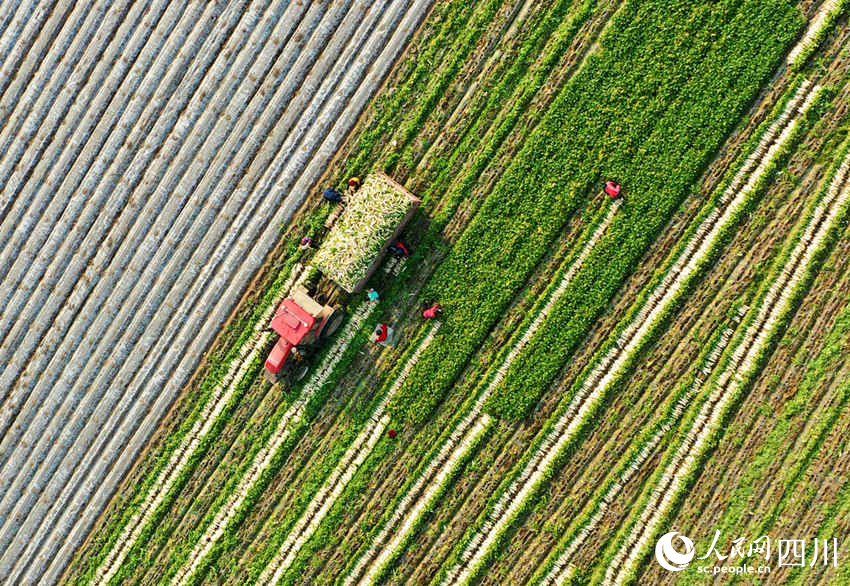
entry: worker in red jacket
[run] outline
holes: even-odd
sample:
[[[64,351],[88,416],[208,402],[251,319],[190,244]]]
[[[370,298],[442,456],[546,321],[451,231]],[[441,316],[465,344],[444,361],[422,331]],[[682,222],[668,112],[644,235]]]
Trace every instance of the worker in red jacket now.
[[[424,310],[422,314],[425,319],[432,319],[436,318],[438,313],[442,312],[442,309],[439,304],[440,303],[435,302],[429,307]]]
[[[604,190],[607,195],[612,199],[617,199],[622,197],[620,184],[612,180],[608,180],[605,184]]]
[[[409,257],[410,253],[402,241],[398,241],[390,246],[389,245],[389,249],[396,257],[403,258]]]
[[[386,341],[388,337],[389,330],[386,322],[381,322],[383,323],[379,324],[373,334],[372,339],[373,342],[380,343]]]

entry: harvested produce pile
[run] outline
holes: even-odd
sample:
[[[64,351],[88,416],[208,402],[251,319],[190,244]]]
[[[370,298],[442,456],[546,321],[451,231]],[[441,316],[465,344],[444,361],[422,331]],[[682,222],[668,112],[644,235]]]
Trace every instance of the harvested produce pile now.
[[[332,228],[313,261],[314,266],[349,292],[353,291],[361,280],[365,278],[371,265],[394,231],[413,206],[416,200],[405,190],[384,174],[374,173],[366,177],[361,187],[348,202],[344,211]]]

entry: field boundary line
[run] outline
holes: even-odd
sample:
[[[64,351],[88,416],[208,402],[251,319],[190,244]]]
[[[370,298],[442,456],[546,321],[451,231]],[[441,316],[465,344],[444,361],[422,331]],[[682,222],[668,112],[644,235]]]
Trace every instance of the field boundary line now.
[[[704,219],[661,282],[654,288],[641,309],[585,379],[566,408],[547,432],[518,475],[487,514],[483,523],[468,542],[457,561],[447,572],[444,584],[466,584],[478,572],[490,550],[520,513],[523,505],[552,473],[552,467],[585,422],[596,410],[603,394],[618,379],[624,367],[675,304],[680,292],[699,274],[701,266],[709,257],[723,234],[771,164],[794,133],[802,116],[820,93],[820,88],[805,80],[779,117],[765,132],[761,140],[708,216]]]
[[[326,481],[318,491],[287,536],[278,552],[261,574],[259,583],[271,585],[276,584],[291,564],[301,547],[313,534],[327,513],[366,459],[371,453],[390,421],[387,409],[389,402],[401,386],[425,349],[430,345],[441,326],[441,322],[436,322],[430,329],[411,356],[407,359],[392,385],[371,416],[367,424],[354,440]]]
[[[708,441],[715,433],[733,398],[737,396],[759,369],[760,354],[780,329],[783,317],[792,310],[792,301],[805,278],[809,267],[850,196],[850,187],[845,183],[850,167],[849,153],[834,175],[825,197],[818,205],[802,232],[801,237],[761,301],[758,313],[733,351],[729,362],[714,383],[712,394],[703,406],[653,491],[650,501],[644,506],[639,523],[635,525],[606,571],[605,584],[623,583],[641,556],[662,519],[672,506],[674,498],[687,486],[687,480],[708,446]]]
[[[380,533],[376,536],[372,545],[359,559],[355,567],[345,579],[345,585],[352,584],[358,580],[373,559],[390,558],[403,543],[408,533],[413,530],[424,509],[418,505],[414,507],[415,501],[432,500],[437,497],[443,482],[463,460],[464,456],[456,453],[458,446],[467,446],[466,451],[472,448],[473,438],[480,433],[474,431],[478,425],[488,429],[492,421],[487,414],[482,414],[484,406],[491,393],[503,380],[513,362],[526,346],[563,295],[588,256],[612,222],[621,205],[621,200],[615,200],[604,218],[595,229],[580,253],[565,272],[556,288],[533,321],[512,347],[496,370],[494,375],[469,412],[460,422],[421,476],[403,499]],[[368,571],[368,575],[363,581],[373,581],[379,570],[373,566]],[[390,543],[385,543],[396,526],[403,528]]]

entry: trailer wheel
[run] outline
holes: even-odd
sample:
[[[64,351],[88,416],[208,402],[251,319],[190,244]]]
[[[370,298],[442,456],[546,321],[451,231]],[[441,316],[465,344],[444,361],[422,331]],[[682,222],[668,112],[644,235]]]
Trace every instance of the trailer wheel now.
[[[329,318],[322,332],[322,337],[325,338],[334,334],[339,328],[344,320],[345,315],[339,308],[335,308],[332,314]]]

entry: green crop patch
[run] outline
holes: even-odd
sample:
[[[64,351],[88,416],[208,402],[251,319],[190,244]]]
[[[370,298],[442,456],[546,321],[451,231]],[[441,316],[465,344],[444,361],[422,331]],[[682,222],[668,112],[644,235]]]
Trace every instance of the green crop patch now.
[[[573,286],[527,351],[529,359],[519,361],[512,370],[516,373],[491,400],[490,409],[498,415],[520,417],[532,406],[684,198],[728,132],[734,126],[801,27],[800,15],[790,2],[729,2],[694,5],[688,2],[627,4],[614,20],[598,55],[565,87],[428,286],[428,295],[444,303],[449,327],[440,332],[444,343],[431,347],[394,402],[396,412],[421,421],[443,397],[476,347],[480,344],[580,204],[595,195],[602,177],[615,177],[627,187],[623,217],[597,247]],[[647,39],[647,26],[657,32]],[[745,61],[735,57],[743,53],[751,57]]]

